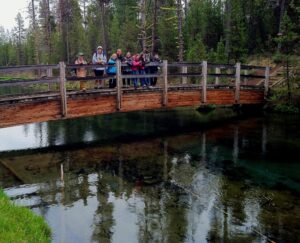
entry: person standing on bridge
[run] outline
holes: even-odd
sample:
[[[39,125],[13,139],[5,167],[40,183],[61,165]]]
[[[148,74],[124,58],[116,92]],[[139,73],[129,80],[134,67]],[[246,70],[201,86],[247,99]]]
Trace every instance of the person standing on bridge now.
[[[117,49],[116,56],[117,54],[117,58],[122,64],[125,60],[125,59],[122,54],[122,50],[121,49]]]
[[[102,46],[98,46],[97,49],[97,51],[93,54],[92,63],[95,64],[105,65],[107,63],[107,59],[105,54],[104,54]],[[95,82],[95,88],[102,88],[102,81],[105,69],[105,67],[99,67],[94,70],[95,74],[95,75],[97,79]]]
[[[76,70],[76,74],[78,78],[85,78],[87,73],[87,72],[86,68],[82,67],[78,67]],[[75,64],[80,65],[86,65],[87,63],[87,62],[84,57],[84,55],[81,51],[79,54],[78,52],[78,57],[75,62]],[[86,89],[85,85],[86,81],[81,80],[80,83],[80,89],[81,91],[85,91]]]
[[[130,52],[127,52],[126,56],[125,57],[125,64],[128,64],[126,65],[128,66],[124,67],[123,72],[124,75],[130,75],[132,74],[132,70],[131,68],[133,60],[133,59]],[[127,78],[127,87],[130,87],[131,81],[131,79],[129,78]],[[126,83],[126,81],[125,83],[123,79],[123,84],[125,87]]]
[[[139,54],[135,54],[134,56],[133,54],[132,61],[131,70],[133,75],[137,75],[139,74],[139,70],[141,66],[141,63]],[[138,87],[138,78],[133,78],[133,84],[135,89],[139,88]]]
[[[107,68],[107,74],[110,75],[115,76],[117,71],[116,64],[117,59],[117,55],[115,52],[110,58],[108,62],[108,65],[112,65]],[[116,78],[114,77],[109,80],[109,88],[115,88],[116,86]]]

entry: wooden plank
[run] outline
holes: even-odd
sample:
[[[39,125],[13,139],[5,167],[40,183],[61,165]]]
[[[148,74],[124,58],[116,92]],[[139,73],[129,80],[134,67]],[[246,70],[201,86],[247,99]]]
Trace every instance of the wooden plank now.
[[[207,93],[207,102],[208,104],[212,104],[221,105],[221,104],[228,105],[233,104],[235,103],[235,99],[234,92],[231,90],[209,90]]]
[[[217,75],[221,74],[221,69],[218,67],[216,67],[215,70],[215,74]],[[215,81],[215,85],[219,85],[219,78],[220,77],[216,76]]]
[[[67,117],[67,103],[66,86],[66,81],[65,68],[65,64],[64,62],[60,62],[59,64],[60,68],[60,89],[61,99],[62,115],[63,117]]]
[[[168,97],[168,107],[172,107],[189,106],[196,106],[200,104],[201,100],[201,93],[198,91],[170,91]]]
[[[79,64],[70,64],[66,65],[67,70],[68,69],[72,69],[82,67],[88,69],[95,69],[100,67],[104,68],[102,67],[110,67],[115,66],[117,65],[105,64],[87,64],[83,65]],[[149,62],[151,63],[147,63],[146,66],[158,66],[158,67],[162,66],[162,63],[154,62]],[[129,65],[127,64],[121,64],[121,67],[126,67]]]
[[[121,65],[121,61],[119,60],[117,60],[117,73],[116,77],[117,76],[116,80],[117,86],[117,110],[119,111],[121,110],[122,100],[122,80]]]
[[[201,98],[202,103],[206,103],[206,99],[207,99],[206,95],[207,89],[207,61],[203,61],[202,64],[202,93]]]
[[[18,66],[14,66],[6,67],[4,66],[0,67],[0,73],[11,72],[27,71],[38,70],[47,70],[48,68],[59,69],[59,65],[55,64],[51,65],[34,65]]]
[[[122,110],[123,112],[128,111],[140,110],[147,109],[154,109],[161,108],[162,106],[162,97],[160,93],[154,92],[152,93],[136,94],[125,94],[123,95],[122,106]]]
[[[238,103],[239,103],[240,97],[240,90],[241,74],[241,63],[237,63],[236,66],[236,72],[235,87],[235,102]]]
[[[0,105],[0,127],[4,127],[17,125],[31,123],[36,122],[40,122],[59,119],[61,118],[60,111],[60,101],[56,100],[51,100],[49,101],[45,101],[37,103],[20,103],[12,104]]]
[[[1,81],[0,83],[0,87],[8,87],[19,86],[23,86],[35,84],[44,84],[53,83],[57,83],[61,80],[57,78],[44,78],[42,79],[35,79],[23,80],[19,80]]]
[[[50,78],[53,76],[53,69],[52,68],[48,68],[47,71],[47,77]],[[52,84],[48,83],[48,92],[52,91],[51,90],[51,85]]]
[[[187,66],[183,66],[181,69],[183,70],[181,70],[182,74],[187,74],[188,72],[188,67]],[[183,84],[187,84],[187,76],[183,76],[181,82]]]
[[[265,71],[265,75],[264,90],[264,94],[265,98],[267,97],[269,89],[270,73],[270,67],[266,67]]]
[[[112,113],[116,112],[116,98],[115,94],[110,96],[106,96],[90,97],[91,98],[87,99],[84,97],[80,98],[76,97],[68,99],[68,117],[77,117],[88,116]]]
[[[163,81],[164,79],[163,86],[163,106],[167,106],[168,104],[168,62],[169,61],[165,60],[163,62]]]

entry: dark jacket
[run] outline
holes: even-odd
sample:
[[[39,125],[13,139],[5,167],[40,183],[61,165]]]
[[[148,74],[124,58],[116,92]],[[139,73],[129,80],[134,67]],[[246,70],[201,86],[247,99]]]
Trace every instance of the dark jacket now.
[[[132,71],[131,68],[131,67],[133,63],[133,61],[131,57],[130,58],[126,58],[125,56],[124,60],[125,64],[127,64],[126,68],[125,66],[123,70],[124,72],[128,72],[128,73]]]

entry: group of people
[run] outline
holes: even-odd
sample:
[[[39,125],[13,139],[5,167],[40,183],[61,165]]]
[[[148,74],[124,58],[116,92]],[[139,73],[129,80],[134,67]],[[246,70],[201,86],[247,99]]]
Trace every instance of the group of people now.
[[[146,48],[139,54],[135,54],[133,55],[128,51],[124,57],[122,54],[122,50],[118,49],[115,54],[114,52],[108,61],[107,58],[103,50],[102,46],[98,46],[96,51],[93,55],[92,60],[92,64],[109,65],[107,68],[105,66],[101,67],[102,66],[97,67],[94,71],[95,76],[97,79],[95,82],[95,88],[97,89],[103,87],[103,78],[105,73],[112,76],[116,76],[117,70],[116,63],[118,59],[122,64],[128,64],[126,65],[122,65],[121,69],[122,75],[156,74],[158,71],[158,66],[153,65],[149,66],[146,66],[147,63],[154,62],[161,62],[157,53],[153,55],[148,51],[148,48]],[[148,77],[142,77],[140,78],[123,78],[123,86],[128,87],[133,85],[136,90],[139,86],[144,87],[148,87],[155,86],[157,82],[157,77],[146,78]],[[76,71],[76,75],[81,78],[86,77],[87,71],[84,67],[78,67]],[[83,53],[79,53],[77,58],[74,64],[87,64],[86,60]],[[109,88],[116,88],[116,78],[109,78]],[[85,90],[85,82],[80,80],[80,90]]]

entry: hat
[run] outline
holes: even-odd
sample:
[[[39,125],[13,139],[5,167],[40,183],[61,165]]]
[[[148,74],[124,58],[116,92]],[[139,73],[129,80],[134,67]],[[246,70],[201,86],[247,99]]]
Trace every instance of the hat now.
[[[98,50],[99,49],[103,49],[103,47],[102,46],[98,46],[97,49]]]
[[[83,52],[79,52],[78,55],[79,56],[84,56],[84,53]]]

